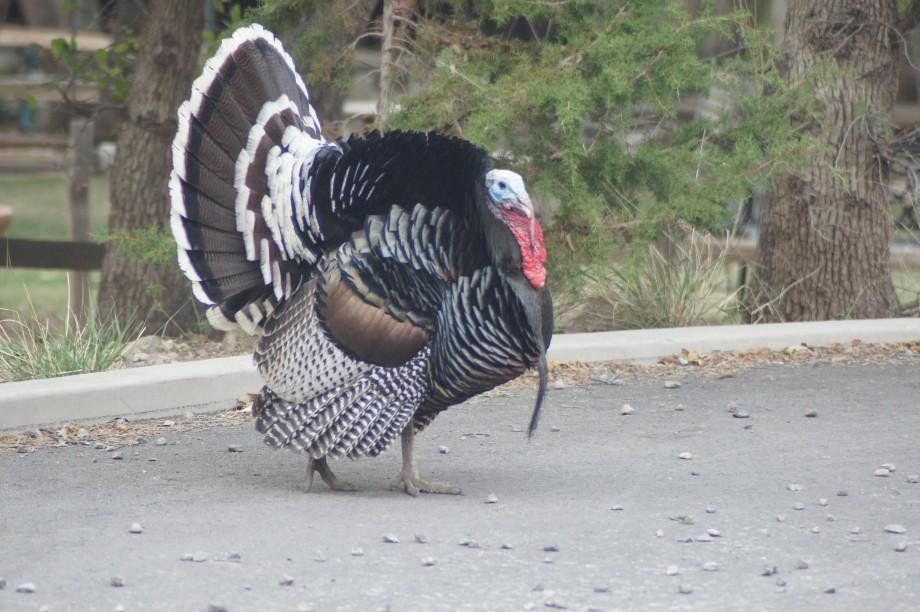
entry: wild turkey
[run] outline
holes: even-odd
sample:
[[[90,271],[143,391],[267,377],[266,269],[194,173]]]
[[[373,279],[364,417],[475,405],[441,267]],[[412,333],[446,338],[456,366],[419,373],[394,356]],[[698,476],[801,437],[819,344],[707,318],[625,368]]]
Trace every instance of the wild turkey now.
[[[399,481],[407,492],[460,493],[457,488],[421,480],[414,464],[413,436],[445,408],[513,379],[532,367],[539,369],[539,389],[529,431],[536,429],[546,385],[546,349],[552,334],[552,304],[546,286],[544,237],[520,175],[504,170],[490,170],[486,153],[465,141],[433,133],[391,131],[334,145],[324,140],[306,88],[278,39],[259,25],[238,29],[208,62],[179,111],[171,179],[171,228],[178,246],[179,265],[191,281],[195,297],[208,306],[207,319],[218,329],[240,328],[260,337],[254,360],[266,384],[252,407],[256,425],[268,444],[308,452],[307,490],[317,471],[331,488],[349,488],[331,472],[325,458],[376,456],[401,433],[404,465]]]

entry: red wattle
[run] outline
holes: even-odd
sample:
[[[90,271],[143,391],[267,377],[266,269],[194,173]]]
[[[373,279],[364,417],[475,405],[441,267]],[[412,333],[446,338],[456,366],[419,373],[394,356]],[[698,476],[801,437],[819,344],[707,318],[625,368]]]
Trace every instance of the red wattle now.
[[[535,289],[542,289],[545,284],[547,274],[544,266],[547,256],[542,229],[538,221],[529,219],[520,214],[511,213],[503,215],[504,219],[519,245],[522,259],[522,271],[524,275]],[[531,223],[533,223],[533,230],[531,233]]]

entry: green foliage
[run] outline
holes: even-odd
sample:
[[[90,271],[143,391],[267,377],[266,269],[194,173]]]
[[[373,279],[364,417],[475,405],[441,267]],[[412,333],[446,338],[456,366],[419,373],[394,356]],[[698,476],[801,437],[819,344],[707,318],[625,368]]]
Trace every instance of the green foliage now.
[[[32,319],[24,320],[18,312],[10,311],[11,317],[0,322],[0,382],[6,382],[94,372],[107,370],[115,363],[128,343],[140,337],[144,327],[132,320],[121,323],[114,319],[104,322],[92,317],[81,326],[69,316],[64,331],[53,329],[50,323],[39,318],[33,310]]]
[[[346,91],[351,82],[355,55],[354,50],[355,40],[347,34],[354,29],[354,10],[355,0],[261,0],[259,6],[247,13],[246,20],[260,23],[283,38],[287,49],[292,54],[299,69],[305,74],[310,88],[317,89],[333,88]],[[358,24],[360,30],[365,24]]]
[[[150,265],[166,265],[175,263],[176,251],[175,241],[169,232],[155,223],[147,227],[135,229],[108,230],[94,235],[94,239],[113,245],[120,256],[133,258]]]
[[[485,0],[473,3],[476,12],[463,11],[468,2],[453,1],[453,11],[437,11],[419,22],[412,48],[423,89],[401,100],[401,110],[391,116],[386,128],[425,129],[449,126],[496,155],[499,164],[522,172],[539,200],[557,204],[549,237],[555,279],[576,278],[562,272],[607,261],[612,250],[625,244],[642,245],[684,222],[709,231],[731,226],[726,203],[745,199],[755,186],[768,186],[774,177],[799,159],[810,143],[794,126],[789,117],[811,115],[809,92],[787,85],[777,70],[778,53],[771,47],[768,34],[756,28],[747,13],[690,15],[674,0],[534,2],[522,0]],[[699,59],[697,48],[713,35],[736,42],[738,51],[712,60]],[[690,121],[678,117],[679,106],[703,97],[723,103],[707,116]]]
[[[91,53],[79,50],[75,36],[69,39],[57,38],[52,40],[51,49],[53,57],[66,71],[65,84],[60,85],[65,94],[69,84],[79,81],[92,82],[103,93],[114,102],[123,103],[127,98],[130,87],[130,71],[134,64],[137,52],[137,38],[125,35],[122,40],[108,47]]]

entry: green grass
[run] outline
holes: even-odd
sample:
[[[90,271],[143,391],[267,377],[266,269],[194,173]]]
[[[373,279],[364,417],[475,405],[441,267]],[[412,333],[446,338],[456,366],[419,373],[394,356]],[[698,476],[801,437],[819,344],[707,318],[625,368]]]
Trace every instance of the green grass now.
[[[83,326],[68,318],[62,330],[57,328],[34,312],[26,318],[20,312],[1,312],[9,317],[0,320],[0,383],[103,371],[109,369],[119,358],[126,345],[140,337],[144,327],[132,321],[121,323],[116,320],[101,322],[91,316]]]
[[[63,240],[70,238],[70,219],[67,178],[62,174],[44,174],[40,175],[0,175],[0,206],[13,207],[15,216],[3,236],[9,238]],[[31,316],[34,304],[34,314],[40,319],[61,321],[67,302],[67,272],[62,270],[41,270],[21,268],[0,270],[0,308]],[[109,210],[109,185],[107,176],[99,175],[91,178],[90,193],[91,232],[97,233],[106,229]],[[92,291],[90,295],[95,296],[100,274],[94,271],[91,275]]]
[[[67,178],[63,174],[57,175],[42,174],[22,176],[0,175],[0,205],[14,208],[14,218],[3,236],[10,238],[61,240],[70,238],[70,219]],[[103,174],[91,178],[90,194],[91,232],[100,232],[106,228],[109,211],[109,188],[108,177]]]

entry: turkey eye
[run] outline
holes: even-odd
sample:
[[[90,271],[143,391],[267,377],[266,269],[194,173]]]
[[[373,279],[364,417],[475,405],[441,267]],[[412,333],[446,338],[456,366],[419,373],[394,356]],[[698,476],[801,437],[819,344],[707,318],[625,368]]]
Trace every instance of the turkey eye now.
[[[498,182],[498,186],[501,190],[505,190],[507,188],[507,184],[503,181]]]

